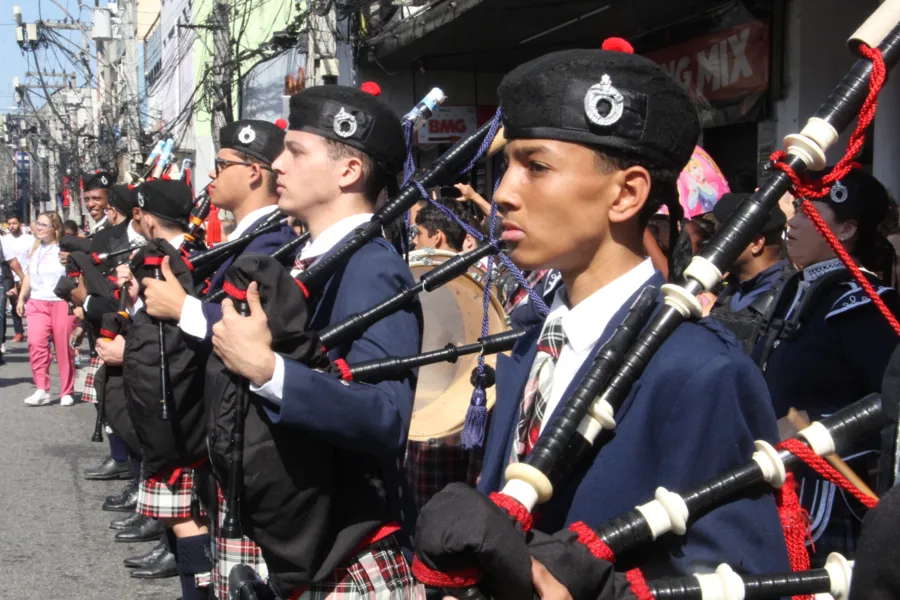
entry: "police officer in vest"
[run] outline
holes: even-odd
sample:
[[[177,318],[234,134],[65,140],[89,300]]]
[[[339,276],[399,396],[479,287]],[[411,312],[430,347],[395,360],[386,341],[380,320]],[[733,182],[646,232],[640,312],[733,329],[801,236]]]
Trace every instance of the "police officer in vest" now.
[[[784,255],[784,232],[787,218],[778,206],[770,214],[767,222],[760,232],[738,257],[730,269],[724,290],[718,297],[710,313],[711,317],[717,319],[734,333],[747,351],[751,352],[764,324],[764,319],[770,308],[778,288],[794,270]],[[713,214],[720,223],[726,222],[742,202],[752,194],[724,194],[713,208]]]

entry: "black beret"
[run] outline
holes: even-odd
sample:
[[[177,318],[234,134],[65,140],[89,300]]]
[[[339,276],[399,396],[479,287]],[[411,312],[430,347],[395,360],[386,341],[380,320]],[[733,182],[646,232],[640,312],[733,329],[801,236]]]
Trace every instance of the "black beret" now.
[[[355,88],[332,85],[310,87],[290,97],[289,130],[310,132],[355,148],[369,155],[389,174],[393,175],[401,170],[405,154],[404,136],[399,118],[388,106],[373,96]]]
[[[138,206],[137,197],[137,187],[126,184],[118,184],[113,186],[110,193],[109,204],[119,212],[127,217],[131,217],[133,208]]]
[[[504,77],[498,90],[506,139],[551,139],[590,145],[629,157],[651,161],[660,167],[679,170],[685,166],[692,154],[701,130],[695,106],[685,89],[652,60],[626,52],[591,49],[578,49],[551,53],[519,66]]]
[[[178,180],[171,180],[155,179],[143,183],[137,189],[137,202],[142,211],[157,216],[174,221],[187,223],[193,206],[193,198],[191,189],[185,182]]]
[[[84,178],[84,191],[90,191],[98,189],[110,189],[114,184],[116,179],[114,175],[106,171],[97,171],[96,173],[90,174],[85,174]]]
[[[881,182],[871,174],[857,168],[853,170],[843,178],[834,183],[829,194],[813,200],[826,203],[832,209],[839,222],[854,220],[860,230],[867,232],[873,231],[887,216],[892,201],[887,190]]]
[[[741,203],[753,195],[749,193],[729,193],[722,195],[713,208],[712,213],[719,223],[719,225],[724,224],[727,220],[735,211]],[[786,217],[784,213],[777,204],[769,214],[769,218],[760,232],[760,233],[765,234],[784,230],[786,225]]]
[[[226,125],[220,129],[220,147],[233,149],[263,161],[268,164],[272,163],[283,150],[285,131],[271,122],[256,120],[240,120]]]

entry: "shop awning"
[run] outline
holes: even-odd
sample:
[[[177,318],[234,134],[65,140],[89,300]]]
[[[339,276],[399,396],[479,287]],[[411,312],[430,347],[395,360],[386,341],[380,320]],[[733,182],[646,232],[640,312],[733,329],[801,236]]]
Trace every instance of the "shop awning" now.
[[[505,72],[520,63],[554,50],[575,47],[598,47],[605,37],[620,36],[635,42],[642,36],[668,26],[695,19],[710,9],[724,4],[723,0],[439,0],[412,17],[390,25],[365,42],[359,61],[367,65],[379,65],[388,71],[409,68],[422,68],[430,70],[474,70],[484,72]]]

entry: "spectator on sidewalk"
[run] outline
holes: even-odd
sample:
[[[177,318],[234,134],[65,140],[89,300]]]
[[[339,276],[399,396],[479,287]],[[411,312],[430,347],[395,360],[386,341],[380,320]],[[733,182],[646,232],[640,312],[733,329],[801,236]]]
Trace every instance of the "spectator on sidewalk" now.
[[[28,348],[31,367],[37,390],[24,401],[27,405],[38,406],[50,403],[50,371],[51,355],[48,346],[52,335],[56,361],[59,367],[61,395],[60,404],[66,406],[74,404],[74,350],[68,342],[75,326],[75,317],[68,314],[67,303],[55,295],[54,290],[58,281],[65,273],[65,269],[59,262],[59,240],[62,234],[62,221],[56,213],[48,211],[40,214],[33,226],[36,237],[30,256],[29,268],[24,278],[16,309],[18,314],[26,317],[29,330]]]
[[[27,272],[29,258],[34,242],[34,236],[24,232],[20,216],[11,216],[7,219],[8,233],[0,239],[3,246],[3,251],[7,260],[15,259],[22,270]],[[21,317],[12,309],[11,313],[15,335],[11,341],[16,343],[25,341],[25,331]],[[16,307],[18,292],[21,285],[21,276],[15,275],[15,286],[11,289],[7,287],[6,292],[11,306]],[[6,332],[5,327],[0,333],[0,342],[5,342]],[[14,293],[9,294],[10,290]]]
[[[23,278],[23,274],[17,260],[14,258],[9,259],[4,255],[3,246],[4,245],[0,244],[0,331],[6,332],[6,316],[7,294],[14,293],[15,285],[15,277]],[[6,364],[3,355],[6,351],[5,344],[0,343],[0,365]]]

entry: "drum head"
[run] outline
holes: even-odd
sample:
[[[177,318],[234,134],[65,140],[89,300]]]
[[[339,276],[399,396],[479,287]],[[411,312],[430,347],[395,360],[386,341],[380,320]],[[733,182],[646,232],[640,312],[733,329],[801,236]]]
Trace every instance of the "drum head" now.
[[[409,438],[416,442],[453,435],[461,431],[473,390],[470,379],[472,371],[477,365],[478,355],[463,356],[455,363],[441,363],[420,368]],[[481,336],[484,270],[474,266],[467,276],[459,277],[435,290],[420,295],[424,317],[423,352],[443,348],[448,344],[461,345],[475,342]],[[423,250],[410,253],[410,269],[416,279],[453,255],[445,251]],[[508,330],[502,306],[491,294],[489,308],[489,333],[493,334]],[[493,406],[494,387],[487,390],[488,409]],[[495,365],[495,356],[487,356],[486,364]]]

